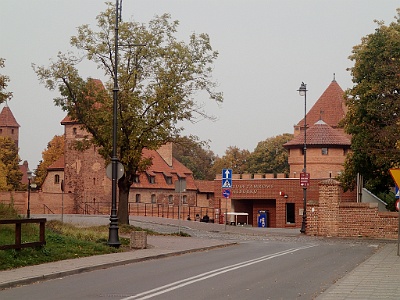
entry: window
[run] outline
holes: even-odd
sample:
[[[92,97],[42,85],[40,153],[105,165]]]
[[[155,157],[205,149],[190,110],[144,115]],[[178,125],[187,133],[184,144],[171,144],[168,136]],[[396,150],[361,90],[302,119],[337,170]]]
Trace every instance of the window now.
[[[322,155],[328,155],[328,148],[321,148],[321,151]]]
[[[11,129],[11,134],[14,134],[14,129]]]
[[[75,126],[73,129],[73,134],[76,135],[77,133],[77,128]]]
[[[173,195],[169,195],[168,198],[168,202],[169,204],[173,204],[174,202]]]
[[[187,204],[188,203],[187,196],[188,195],[184,195],[183,198],[183,204]]]
[[[287,224],[290,224],[295,223],[295,204],[293,203],[286,203],[286,220]]]
[[[140,203],[141,201],[141,195],[140,194],[136,194],[135,201],[136,203]]]
[[[0,129],[0,134],[2,134],[2,129]]]
[[[54,182],[55,184],[59,184],[60,182],[60,177],[57,173],[54,177]]]
[[[149,175],[148,176],[149,183],[154,184],[155,184],[155,176]]]
[[[168,184],[172,184],[172,177],[168,176],[165,176],[166,183]]]
[[[350,149],[344,148],[343,151],[343,155],[346,156],[348,154],[349,150]]]
[[[153,194],[151,196],[151,203],[156,203],[156,196],[157,195]]]

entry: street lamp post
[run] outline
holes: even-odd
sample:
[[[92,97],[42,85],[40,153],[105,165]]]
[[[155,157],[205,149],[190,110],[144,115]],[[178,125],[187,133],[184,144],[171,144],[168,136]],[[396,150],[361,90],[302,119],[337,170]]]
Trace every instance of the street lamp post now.
[[[116,6],[115,29],[115,52],[114,77],[113,100],[113,119],[112,142],[112,156],[111,160],[112,166],[112,203],[110,219],[108,245],[118,248],[121,244],[119,240],[118,230],[119,230],[118,224],[117,207],[116,203],[117,189],[117,175],[118,169],[117,146],[117,115],[118,93],[119,90],[118,85],[118,72],[117,74],[118,66],[118,42],[119,8],[119,1],[121,0],[116,0]]]
[[[28,170],[27,172],[28,184],[28,196],[27,213],[27,218],[30,218],[30,199],[31,183],[32,175],[32,171]]]
[[[300,96],[304,96],[304,143],[303,154],[304,158],[303,169],[303,173],[305,174],[307,173],[306,164],[307,163],[306,156],[307,147],[306,136],[306,131],[307,127],[306,116],[307,113],[306,108],[306,91],[307,93],[306,85],[303,81],[298,91]],[[305,234],[306,230],[306,223],[307,215],[306,217],[307,197],[307,184],[303,184],[303,209],[302,224],[300,232]]]

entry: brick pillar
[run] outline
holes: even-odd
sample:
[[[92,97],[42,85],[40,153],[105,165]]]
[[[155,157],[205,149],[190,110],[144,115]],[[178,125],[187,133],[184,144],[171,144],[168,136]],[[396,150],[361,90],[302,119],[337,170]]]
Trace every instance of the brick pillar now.
[[[318,233],[319,235],[330,236],[339,236],[339,213],[340,195],[341,189],[340,182],[333,179],[328,179],[320,182],[319,185],[319,204]]]

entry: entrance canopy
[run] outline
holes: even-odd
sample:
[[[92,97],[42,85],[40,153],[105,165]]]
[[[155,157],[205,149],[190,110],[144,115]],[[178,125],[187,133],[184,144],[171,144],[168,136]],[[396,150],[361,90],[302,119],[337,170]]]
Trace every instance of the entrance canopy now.
[[[224,213],[225,215],[227,214],[230,219],[230,223],[235,222],[235,225],[237,225],[237,217],[240,216],[246,216],[246,224],[250,224],[248,222],[248,215],[250,214],[243,212],[227,212],[229,213]],[[227,218],[226,219],[227,221]]]

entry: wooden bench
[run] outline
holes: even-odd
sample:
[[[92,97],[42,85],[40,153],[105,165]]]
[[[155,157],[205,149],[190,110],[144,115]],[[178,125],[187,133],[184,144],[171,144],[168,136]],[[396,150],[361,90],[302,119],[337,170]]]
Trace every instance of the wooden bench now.
[[[0,250],[11,249],[16,249],[18,250],[22,248],[33,247],[41,246],[46,244],[45,237],[45,228],[46,218],[39,218],[35,219],[10,219],[0,220],[0,225],[5,224],[15,224],[15,244],[4,245],[0,245]],[[34,242],[22,243],[21,238],[21,230],[22,224],[28,224],[31,223],[40,223],[39,241]]]

